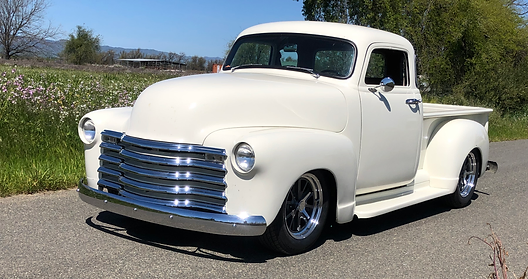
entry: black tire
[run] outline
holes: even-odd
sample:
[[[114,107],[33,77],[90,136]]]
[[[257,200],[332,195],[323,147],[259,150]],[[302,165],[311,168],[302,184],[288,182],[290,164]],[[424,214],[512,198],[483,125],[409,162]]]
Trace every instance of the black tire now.
[[[454,193],[446,197],[448,202],[451,207],[456,208],[461,208],[466,206],[470,203],[477,184],[479,173],[479,169],[480,165],[479,158],[473,149],[466,157],[464,161],[459,175],[459,179]]]
[[[329,192],[325,183],[322,177],[309,172],[302,175],[291,187],[275,220],[267,227],[266,231],[259,239],[262,244],[267,247],[278,252],[289,255],[301,253],[306,251],[315,244],[322,232],[328,215],[329,205]]]

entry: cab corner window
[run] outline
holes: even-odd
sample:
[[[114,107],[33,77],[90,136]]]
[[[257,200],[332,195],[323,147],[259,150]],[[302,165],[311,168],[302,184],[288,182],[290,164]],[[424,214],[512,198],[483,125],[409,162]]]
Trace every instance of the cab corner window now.
[[[378,85],[384,77],[388,77],[392,78],[397,86],[409,86],[407,54],[405,52],[396,50],[386,49],[375,49],[371,54],[365,77],[365,83],[369,85]]]

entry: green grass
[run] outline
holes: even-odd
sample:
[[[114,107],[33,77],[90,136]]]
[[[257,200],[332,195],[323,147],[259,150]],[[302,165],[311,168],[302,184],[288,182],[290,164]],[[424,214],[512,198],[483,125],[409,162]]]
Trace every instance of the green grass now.
[[[528,115],[524,114],[514,115],[501,115],[497,112],[493,112],[490,116],[489,123],[489,130],[488,132],[490,140],[495,142],[500,141],[508,141],[522,139],[528,139]]]
[[[174,77],[174,74],[161,73],[102,72],[58,69],[46,67],[31,67],[0,65],[0,197],[17,194],[70,188],[75,186],[80,178],[84,176],[83,146],[77,135],[77,123],[80,117],[90,111],[103,108],[129,106],[146,87],[160,80]],[[494,111],[490,117],[489,135],[492,141],[523,139],[528,138],[528,113],[506,116]],[[442,100],[423,97],[427,101],[467,105],[479,104],[451,98]]]

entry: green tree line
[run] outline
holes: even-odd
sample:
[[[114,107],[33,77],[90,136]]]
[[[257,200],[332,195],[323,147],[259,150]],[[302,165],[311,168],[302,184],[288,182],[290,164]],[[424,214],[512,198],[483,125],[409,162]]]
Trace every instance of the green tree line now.
[[[527,6],[526,1],[514,0],[303,0],[303,15],[306,20],[340,22],[372,27],[392,32],[404,36],[414,45],[418,58],[418,66],[420,77],[420,84],[425,95],[451,100],[454,103],[475,103],[491,106],[505,113],[515,113],[528,110],[528,34],[526,14]]]

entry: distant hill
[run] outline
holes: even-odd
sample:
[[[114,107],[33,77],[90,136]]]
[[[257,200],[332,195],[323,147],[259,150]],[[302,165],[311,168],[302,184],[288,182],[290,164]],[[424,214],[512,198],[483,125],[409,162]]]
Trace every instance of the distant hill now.
[[[50,57],[54,58],[59,57],[59,53],[63,52],[66,40],[57,40],[59,41],[52,40],[48,40],[47,45],[44,50],[44,54],[46,57]],[[101,45],[101,51],[105,52],[111,50],[113,50],[116,55],[123,51],[128,52],[138,50],[133,48],[111,47],[113,46]],[[169,52],[165,52],[152,49],[140,49],[141,52],[146,55],[153,55],[166,54]],[[209,57],[205,56],[206,61],[215,60],[223,60],[219,57]],[[190,58],[190,56],[186,56],[186,58]]]

